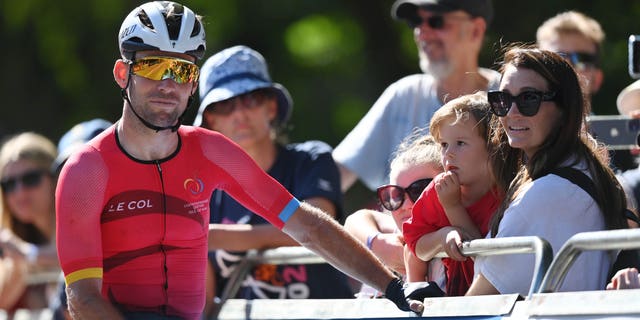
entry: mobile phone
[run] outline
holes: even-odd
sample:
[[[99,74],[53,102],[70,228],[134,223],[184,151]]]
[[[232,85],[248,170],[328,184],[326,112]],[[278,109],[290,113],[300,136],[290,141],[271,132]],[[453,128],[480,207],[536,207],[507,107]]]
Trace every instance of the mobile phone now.
[[[640,120],[621,115],[596,115],[587,117],[587,124],[589,132],[594,136],[596,140],[606,145],[608,149],[616,150],[637,148],[639,146]]]
[[[634,79],[640,79],[640,35],[630,35],[628,41],[628,71],[630,76]]]

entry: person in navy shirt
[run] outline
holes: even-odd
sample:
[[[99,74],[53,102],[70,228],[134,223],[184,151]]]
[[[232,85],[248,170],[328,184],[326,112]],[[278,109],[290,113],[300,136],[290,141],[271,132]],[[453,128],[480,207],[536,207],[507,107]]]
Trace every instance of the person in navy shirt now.
[[[331,154],[332,148],[326,143],[319,141],[285,144],[283,130],[292,110],[292,100],[285,87],[271,81],[265,60],[260,53],[246,46],[235,46],[216,53],[204,63],[200,80],[200,96],[201,102],[194,125],[220,132],[242,147],[262,169],[279,182],[297,198],[319,207],[339,221],[344,220],[339,172]],[[214,297],[221,294],[233,271],[249,249],[263,249],[284,246],[295,246],[299,244],[259,216],[251,212],[223,191],[215,190],[210,205],[212,227],[215,231],[214,250],[210,252],[210,268],[208,272],[207,302],[210,307]],[[236,297],[247,299],[293,299],[353,298],[353,291],[346,276],[327,263],[299,265],[257,265],[250,271]]]

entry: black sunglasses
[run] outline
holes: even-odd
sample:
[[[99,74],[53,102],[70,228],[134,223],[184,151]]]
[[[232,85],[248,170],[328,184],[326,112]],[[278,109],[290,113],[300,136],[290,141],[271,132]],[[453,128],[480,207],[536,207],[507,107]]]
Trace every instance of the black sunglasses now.
[[[413,203],[417,200],[423,191],[433,179],[428,178],[415,181],[405,188],[395,185],[384,185],[377,188],[377,194],[380,204],[386,209],[390,211],[394,211],[398,209],[403,205],[406,193]]]
[[[538,113],[540,106],[543,101],[551,101],[555,100],[556,92],[526,91],[522,92],[516,96],[514,96],[507,92],[503,91],[489,91],[487,97],[493,113],[500,117],[506,116],[514,101],[518,109],[521,114],[529,117],[534,116]]]
[[[0,181],[0,186],[4,193],[8,194],[14,192],[17,188],[19,182],[23,187],[28,188],[33,188],[39,185],[42,181],[43,176],[48,173],[46,170],[32,170],[26,172],[20,175],[13,177],[6,178]]]
[[[429,17],[425,19],[416,14],[407,20],[409,27],[414,28],[420,26],[425,20],[431,29],[439,30],[444,28],[445,24],[445,19],[443,15],[434,15]]]
[[[208,110],[215,114],[225,116],[234,112],[240,105],[248,110],[252,110],[262,106],[266,98],[275,97],[275,95],[271,91],[264,89],[260,89],[248,92],[223,101],[213,103],[209,105]]]
[[[590,66],[594,67],[598,66],[598,55],[589,53],[581,52],[556,52],[561,56],[569,62],[573,66],[578,69],[586,68],[586,67]]]
[[[421,25],[426,21],[428,25],[431,29],[438,30],[444,29],[446,20],[444,15],[433,15],[425,19],[416,14],[407,19],[407,23],[410,28],[415,28]],[[473,17],[469,17],[457,16],[450,15],[447,19],[455,19],[464,20],[473,19]]]

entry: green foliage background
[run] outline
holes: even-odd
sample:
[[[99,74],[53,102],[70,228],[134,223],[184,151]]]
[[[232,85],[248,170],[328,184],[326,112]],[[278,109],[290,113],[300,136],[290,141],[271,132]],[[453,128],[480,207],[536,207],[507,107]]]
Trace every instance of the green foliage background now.
[[[245,44],[261,52],[267,59],[273,79],[289,88],[294,100],[294,108],[289,135],[292,141],[319,139],[335,146],[366,112],[388,84],[406,75],[418,72],[417,57],[410,30],[403,24],[390,18],[391,0],[185,0],[184,4],[205,16],[208,43],[207,56],[231,45]],[[0,37],[3,75],[0,79],[2,102],[0,109],[0,135],[30,130],[44,134],[55,141],[75,123],[98,116],[115,122],[121,113],[122,101],[111,73],[114,60],[119,57],[116,37],[120,24],[127,13],[143,1],[117,0],[0,0]],[[489,30],[481,57],[481,66],[493,67],[502,43],[534,41],[536,28],[547,18],[561,11],[576,9],[599,20],[607,34],[603,51],[604,85],[593,101],[593,110],[599,114],[616,114],[615,99],[619,91],[632,81],[627,72],[627,39],[630,34],[640,33],[640,1],[622,0],[561,0],[523,1],[494,0],[495,18]],[[192,107],[186,123],[192,122],[197,107]]]

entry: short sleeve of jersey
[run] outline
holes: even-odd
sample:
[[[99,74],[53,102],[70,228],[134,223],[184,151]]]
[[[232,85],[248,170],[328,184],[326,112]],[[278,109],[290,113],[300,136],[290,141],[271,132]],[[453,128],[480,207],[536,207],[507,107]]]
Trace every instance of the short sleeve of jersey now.
[[[56,191],[56,242],[59,260],[66,277],[68,283],[83,278],[102,278],[103,257],[101,241],[101,216],[108,172],[101,156],[91,147],[87,147],[74,154],[68,159],[59,176]]]
[[[221,171],[221,181],[216,187],[223,190],[249,210],[261,216],[278,228],[282,228],[286,222],[299,207],[299,202],[284,187],[265,172],[238,146],[220,134],[199,128],[197,129],[211,133],[204,135],[201,144],[206,157]]]

